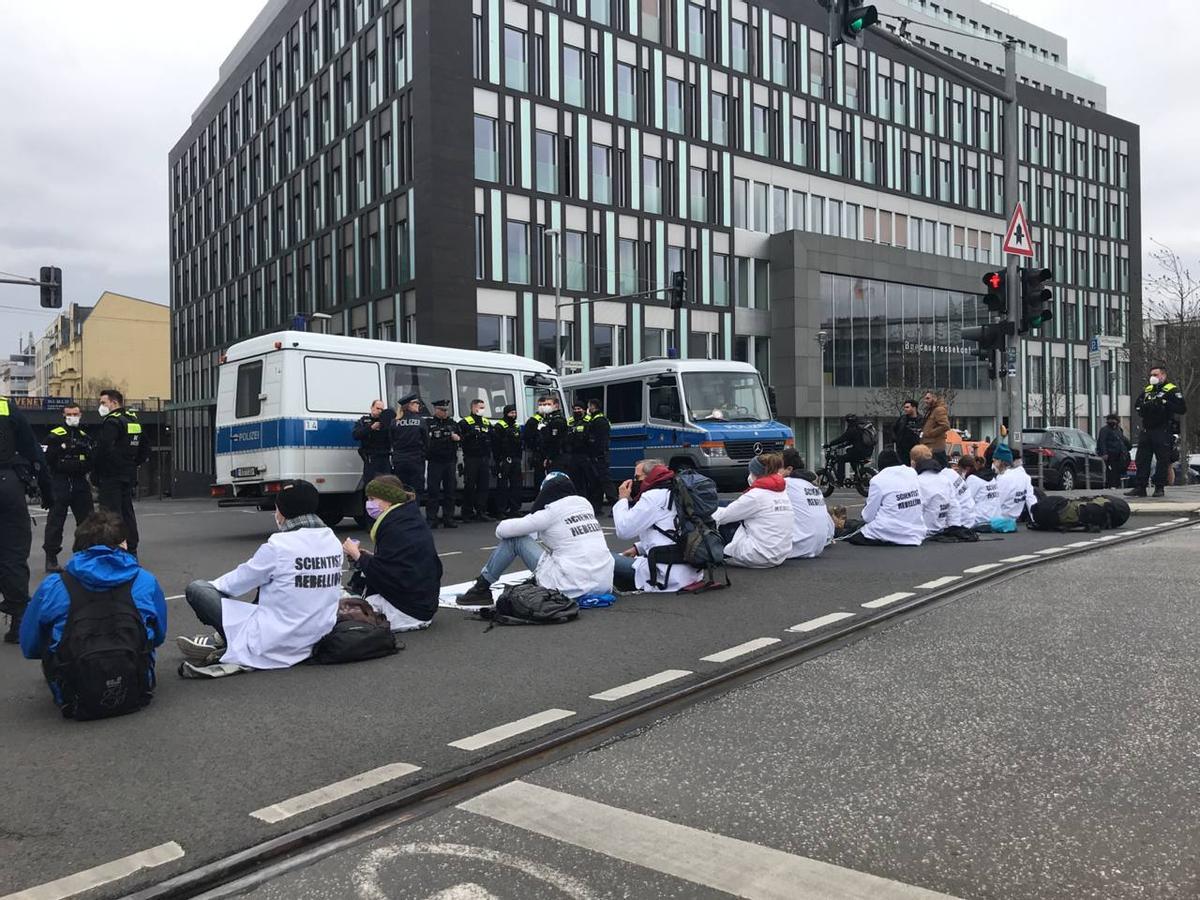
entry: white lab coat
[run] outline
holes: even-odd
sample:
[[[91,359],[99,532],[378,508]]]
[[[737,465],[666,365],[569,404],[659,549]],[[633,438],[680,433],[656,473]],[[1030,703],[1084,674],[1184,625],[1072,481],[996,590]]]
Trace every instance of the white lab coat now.
[[[496,536],[501,539],[525,536],[535,537],[547,550],[540,559],[534,574],[538,585],[557,590],[572,598],[578,598],[587,594],[601,594],[612,592],[614,562],[590,502],[581,496],[573,495],[556,500],[537,512],[518,518],[501,521],[496,528]]]
[[[976,475],[971,475],[966,480],[974,508],[974,525],[989,523],[993,519],[1001,517],[1001,507],[999,486],[995,477],[988,479],[984,479]]]
[[[906,464],[884,468],[872,478],[869,485],[867,501],[863,511],[863,518],[866,523],[861,533],[868,538],[906,546],[916,546],[923,542],[926,532],[926,527],[922,511],[921,491],[917,473]]]
[[[647,555],[651,549],[675,543],[654,527],[670,532],[675,529],[675,511],[669,504],[671,492],[664,488],[655,488],[642,493],[634,505],[623,499],[614,504],[612,512],[616,533],[619,538],[634,541],[639,554],[633,561],[635,583],[638,590],[674,592],[703,578],[700,570],[683,563],[672,564],[669,568],[659,565],[657,575],[658,580],[666,578],[665,588],[656,588],[650,581],[650,566]]]
[[[752,487],[727,506],[718,508],[713,515],[717,524],[741,522],[733,538],[725,547],[726,561],[733,565],[751,568],[770,568],[782,564],[792,552],[793,516],[792,505],[785,490],[777,491]]]
[[[965,481],[953,467],[944,467],[940,474],[949,487],[954,501],[950,511],[949,525],[971,529],[975,523],[974,504]]]
[[[918,482],[921,498],[922,513],[927,537],[943,530],[951,524],[952,510],[956,511],[957,503],[951,487],[942,474],[944,470],[918,473]]]
[[[798,477],[787,477],[785,481],[786,490],[793,509],[792,548],[788,558],[814,558],[820,555],[833,538],[835,527],[820,489],[813,483]]]
[[[1018,519],[1023,509],[1027,508],[1031,510],[1037,502],[1030,477],[1021,466],[1014,466],[996,476],[996,481],[999,488],[1001,508],[1000,515],[1010,518]]]
[[[309,658],[314,645],[334,628],[341,590],[343,551],[340,543],[330,528],[303,528],[272,535],[249,560],[211,583],[223,593],[235,598],[258,588],[258,604],[231,599],[222,599],[222,623],[228,645],[220,662],[257,669],[286,668]]]

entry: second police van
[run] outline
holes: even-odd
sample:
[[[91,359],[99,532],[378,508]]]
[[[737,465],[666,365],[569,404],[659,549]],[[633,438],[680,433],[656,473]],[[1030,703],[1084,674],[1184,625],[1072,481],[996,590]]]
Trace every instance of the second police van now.
[[[712,478],[723,491],[745,488],[748,461],[759,453],[780,451],[795,444],[792,430],[774,419],[759,372],[750,364],[720,360],[655,359],[628,365],[602,368],[563,377],[562,386],[572,403],[598,398],[611,424],[610,475],[616,482],[632,477],[635,464],[643,458],[661,458],[674,469],[693,468]]]
[[[273,496],[285,479],[303,478],[315,484],[321,495],[320,517],[332,526],[346,516],[363,517],[361,485],[362,464],[351,428],[377,398],[394,409],[400,397],[417,392],[428,414],[436,400],[451,400],[451,416],[457,420],[469,414],[471,400],[484,399],[488,418],[501,418],[504,405],[514,403],[522,423],[533,413],[538,395],[558,392],[557,380],[550,366],[515,355],[290,331],[252,337],[229,348],[219,369],[216,417],[216,482],[210,491],[220,504],[273,508]]]

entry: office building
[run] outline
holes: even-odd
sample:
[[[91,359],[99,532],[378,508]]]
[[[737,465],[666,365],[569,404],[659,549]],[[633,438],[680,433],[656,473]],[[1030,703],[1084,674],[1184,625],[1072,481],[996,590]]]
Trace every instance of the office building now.
[[[981,275],[1001,265],[1003,152],[1000,102],[875,36],[829,53],[825,10],[814,0],[477,0],[454,4],[427,0],[282,0],[269,4],[223,66],[213,89],[170,154],[173,351],[180,468],[210,473],[216,373],[222,347],[317,312],[333,333],[510,351],[554,361],[556,258],[566,301],[563,312],[567,359],[587,369],[668,353],[753,362],[776,388],[780,416],[795,426],[801,447],[815,450],[822,378],[829,418],[851,411],[885,416],[879,399],[933,387],[954,391],[952,417],[978,436],[991,430],[994,395],[960,330],[980,320]],[[1128,414],[1128,373],[1118,364],[1114,379],[1088,369],[1086,338],[1096,333],[1124,336],[1140,314],[1138,128],[1103,112],[1104,88],[1066,71],[1066,41],[974,0],[952,0],[952,16],[1021,38],[1020,182],[1040,262],[1056,271],[1054,318],[1027,347],[1028,424],[1065,423],[1089,428],[1112,406]],[[999,46],[965,57],[971,34],[918,33],[919,0],[889,4],[914,20],[911,32],[999,87]],[[665,288],[674,270],[687,272],[691,305],[674,312],[663,298],[594,300]]]
[[[31,389],[35,384],[35,345],[32,333],[28,337],[22,336],[18,338],[18,352],[10,355],[6,360],[0,360],[0,397],[30,397]]]

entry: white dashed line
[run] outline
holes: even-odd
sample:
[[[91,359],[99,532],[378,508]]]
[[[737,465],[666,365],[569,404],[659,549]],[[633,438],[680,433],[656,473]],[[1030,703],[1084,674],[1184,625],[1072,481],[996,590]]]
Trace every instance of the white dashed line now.
[[[1027,554],[1001,559],[1000,562],[1005,563],[1021,562],[1036,559],[1037,555]]]
[[[962,576],[958,575],[952,576],[944,576],[915,586],[920,589],[933,589],[945,586],[955,582],[961,580]]]
[[[1002,564],[998,563],[989,563],[970,567],[963,570],[964,574],[977,574],[1001,567]]]
[[[443,557],[457,555],[461,555],[463,551],[448,551],[446,552],[438,553],[438,557]]]
[[[597,694],[590,695],[590,699],[606,701],[615,701],[688,676],[693,672],[686,670],[666,670],[659,673],[603,691]]]
[[[1057,546],[1046,548],[1036,551],[1036,555],[1048,555],[1065,552],[1066,546]]]
[[[488,546],[484,546],[479,548],[481,550],[486,550],[488,551],[496,549],[498,545],[492,545]]]
[[[143,869],[156,867],[182,858],[186,853],[177,842],[171,841],[74,874],[5,896],[2,900],[62,900],[125,878]]]
[[[251,812],[250,816],[267,823],[276,823],[367,789],[396,779],[420,770],[421,767],[405,763],[394,763],[367,771],[270,806]]]
[[[1065,545],[1066,548],[1078,548],[1087,546],[1091,545],[1094,541],[1089,540],[1087,541],[1079,541],[1075,542]]]
[[[449,746],[469,751],[483,748],[520,734],[534,730],[550,723],[574,716],[574,711],[559,709],[550,709],[484,731],[456,741],[450,742]]]
[[[805,633],[817,630],[825,626],[854,616],[854,613],[846,612],[837,612],[823,616],[789,627],[786,631],[793,632]]]
[[[896,592],[861,604],[862,607],[872,609],[881,608],[916,595],[911,592]]]
[[[1106,542],[1118,539],[1121,536],[1117,535],[1105,535],[1095,539],[1094,543],[1095,542]]]
[[[185,598],[185,594],[179,594],[175,595],[166,596],[165,600],[169,601],[176,600],[180,600]]]
[[[780,643],[780,639],[776,638],[765,637],[752,640],[701,658],[702,661],[718,663],[727,661],[776,643]]]

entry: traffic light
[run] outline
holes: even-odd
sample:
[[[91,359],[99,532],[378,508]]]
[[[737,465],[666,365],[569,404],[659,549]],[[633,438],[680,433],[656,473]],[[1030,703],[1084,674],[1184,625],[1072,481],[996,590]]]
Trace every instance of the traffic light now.
[[[870,26],[879,23],[879,17],[876,7],[872,5],[857,5],[848,0],[830,0],[827,4],[828,12],[828,27],[832,46],[845,42],[861,47],[863,43],[862,35]]]
[[[987,273],[983,276],[982,280],[987,290],[984,299],[985,306],[992,312],[996,313],[1003,317],[1007,314],[1008,309],[1006,275],[1006,271],[1001,270]]]
[[[978,343],[978,348],[972,353],[975,357],[989,365],[989,378],[994,380],[997,376],[994,353],[998,351],[1003,355],[1006,349],[1006,342],[1007,336],[1013,334],[1013,322],[1000,322],[962,329],[962,340]]]
[[[669,293],[670,309],[681,309],[687,301],[687,278],[685,272],[681,271],[675,271],[672,275],[672,282]]]
[[[1045,323],[1053,318],[1053,313],[1049,306],[1053,296],[1045,284],[1053,279],[1053,273],[1051,269],[1020,268],[1020,279],[1022,310],[1020,328],[1020,333],[1035,331]]]
[[[62,308],[62,274],[61,269],[54,267],[41,267],[39,276],[40,286],[40,302],[42,307],[51,308]]]

